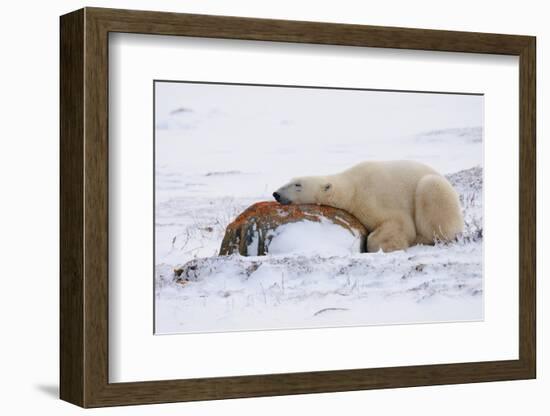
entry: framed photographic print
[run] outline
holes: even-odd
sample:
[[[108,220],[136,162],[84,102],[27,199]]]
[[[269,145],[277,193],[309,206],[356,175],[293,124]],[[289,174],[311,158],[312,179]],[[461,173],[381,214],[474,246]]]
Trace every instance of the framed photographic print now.
[[[91,8],[61,16],[61,398],[84,407],[154,403],[523,379],[536,377],[535,290],[535,159],[535,37]]]

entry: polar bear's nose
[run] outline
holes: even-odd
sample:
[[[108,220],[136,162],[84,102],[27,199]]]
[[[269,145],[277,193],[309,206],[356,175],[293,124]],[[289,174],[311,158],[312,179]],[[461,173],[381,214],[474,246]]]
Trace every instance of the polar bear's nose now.
[[[273,195],[273,196],[277,202],[279,202],[281,197],[279,193],[278,192],[274,192]]]

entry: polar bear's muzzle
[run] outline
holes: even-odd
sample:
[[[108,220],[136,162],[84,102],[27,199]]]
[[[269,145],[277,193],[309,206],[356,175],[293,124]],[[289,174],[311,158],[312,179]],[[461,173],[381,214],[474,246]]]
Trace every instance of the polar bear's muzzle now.
[[[286,205],[291,204],[291,201],[287,198],[282,195],[278,192],[274,192],[273,195],[276,201],[283,205]]]

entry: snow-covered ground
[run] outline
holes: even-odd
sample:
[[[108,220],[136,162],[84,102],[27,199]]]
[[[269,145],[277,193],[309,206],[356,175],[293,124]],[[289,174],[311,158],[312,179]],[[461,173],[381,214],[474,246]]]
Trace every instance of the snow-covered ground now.
[[[479,96],[299,89],[163,83],[156,83],[155,240],[155,330],[157,334],[288,328],[476,320],[483,319],[482,247],[483,243],[482,178],[483,97]],[[290,253],[283,239],[276,254],[259,257],[217,256],[226,225],[251,203],[272,199],[271,193],[293,176],[335,173],[361,161],[377,159],[411,159],[426,163],[446,174],[461,195],[467,227],[464,237],[457,243],[414,247],[402,252],[350,254],[324,247],[317,252]],[[173,271],[189,262],[184,281],[175,282]]]

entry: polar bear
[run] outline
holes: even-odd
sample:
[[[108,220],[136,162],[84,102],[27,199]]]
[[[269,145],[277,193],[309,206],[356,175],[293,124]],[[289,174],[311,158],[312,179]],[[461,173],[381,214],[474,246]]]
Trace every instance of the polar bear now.
[[[293,179],[273,193],[274,198],[281,204],[303,204],[312,203],[340,208],[354,215],[369,231],[366,248],[368,252],[376,252],[380,250],[387,252],[405,249],[415,244],[433,244],[437,240],[450,241],[463,231],[464,222],[458,194],[447,179],[428,166],[418,162],[403,160],[401,161],[366,161],[334,175],[301,177]]]

